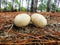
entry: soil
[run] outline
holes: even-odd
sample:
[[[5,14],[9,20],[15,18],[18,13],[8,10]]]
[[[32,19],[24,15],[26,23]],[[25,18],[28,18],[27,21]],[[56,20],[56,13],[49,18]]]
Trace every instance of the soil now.
[[[60,13],[54,12],[56,13],[46,12],[42,12],[38,13],[41,14],[45,16],[48,21],[48,25],[43,28],[41,28],[37,27],[32,24],[30,24],[24,27],[18,27],[14,25],[13,21],[15,16],[22,13],[26,13],[30,15],[30,17],[32,13],[28,12],[0,12],[0,44],[17,44],[15,43],[24,44],[28,44],[30,41],[31,43],[35,41],[35,40],[39,42],[41,41],[42,42],[48,42],[48,40],[52,41],[50,40],[55,41],[60,41]]]

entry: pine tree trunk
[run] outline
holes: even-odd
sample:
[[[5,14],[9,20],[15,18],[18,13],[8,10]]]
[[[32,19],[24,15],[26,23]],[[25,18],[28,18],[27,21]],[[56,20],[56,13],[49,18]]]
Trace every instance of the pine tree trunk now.
[[[4,12],[7,11],[7,0],[3,0],[5,1],[4,4],[5,2]]]
[[[27,2],[27,11],[29,11],[29,4],[30,0],[26,0]]]
[[[22,1],[22,8],[23,6],[23,0]]]
[[[1,0],[0,1],[0,12],[1,10]]]
[[[20,7],[21,3],[21,0],[19,0],[20,4],[19,4],[19,10],[20,12],[20,8],[21,6]]]
[[[36,12],[37,10],[37,6],[38,0],[32,0],[31,5],[31,12]]]
[[[12,8],[11,6],[11,11],[14,11],[13,4],[14,6],[14,0],[12,0],[12,6],[11,4]]]
[[[47,12],[49,12],[51,7],[50,6],[51,0],[48,0],[47,5]]]

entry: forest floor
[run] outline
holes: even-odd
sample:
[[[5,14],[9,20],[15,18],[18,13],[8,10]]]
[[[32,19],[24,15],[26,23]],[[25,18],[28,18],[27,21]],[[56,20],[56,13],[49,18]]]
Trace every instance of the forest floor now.
[[[44,15],[48,21],[48,25],[43,28],[39,28],[39,27],[34,26],[33,24],[29,24],[29,25],[27,25],[26,27],[21,27],[20,28],[15,26],[13,22],[15,16],[22,13],[26,13],[29,14],[31,16],[32,13],[29,12],[0,12],[0,44],[16,44],[16,43],[19,43],[17,44],[18,45],[18,44],[30,44],[30,43],[38,43],[38,42],[44,43],[45,42],[47,43],[47,42],[50,42],[51,43],[52,42],[60,41],[60,13],[55,12],[55,13],[51,13],[51,12],[40,12],[39,14],[41,14]],[[50,41],[52,41],[50,42]],[[37,42],[36,42],[37,41]]]

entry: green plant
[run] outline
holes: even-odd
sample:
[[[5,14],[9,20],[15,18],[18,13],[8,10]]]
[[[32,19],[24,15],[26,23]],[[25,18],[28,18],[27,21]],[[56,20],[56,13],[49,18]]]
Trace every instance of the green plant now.
[[[21,3],[17,0],[14,0],[15,3],[19,4]]]
[[[22,9],[20,10],[25,12],[27,10],[23,7],[19,8]]]
[[[4,0],[2,0],[1,3],[5,5],[8,3]]]
[[[1,12],[1,7],[0,10]]]
[[[15,10],[20,11],[20,2],[17,0],[15,0],[13,1],[19,5],[19,10],[17,9]]]
[[[47,6],[46,5],[42,3],[42,5],[41,3],[37,9],[43,11],[41,10],[45,10]]]
[[[56,12],[60,12],[60,8],[58,8],[57,7]]]
[[[6,11],[7,5],[7,1],[5,0],[1,0],[2,5],[4,5],[4,9],[2,9],[2,11]]]
[[[7,8],[8,11],[11,11],[12,7],[11,2],[9,2]]]
[[[55,12],[56,10],[56,6],[53,2],[53,4],[51,4],[51,11]]]
[[[0,11],[3,11],[5,9],[1,8],[0,7]]]

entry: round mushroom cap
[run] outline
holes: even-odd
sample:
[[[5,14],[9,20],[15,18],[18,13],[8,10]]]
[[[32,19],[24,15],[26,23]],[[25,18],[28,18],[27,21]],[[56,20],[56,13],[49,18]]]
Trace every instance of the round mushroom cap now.
[[[33,24],[38,27],[45,27],[47,24],[47,20],[44,16],[40,14],[34,13],[33,15],[32,13],[31,19]]]
[[[30,22],[30,16],[27,14],[18,14],[15,18],[14,20],[14,24],[19,27],[27,26]]]

